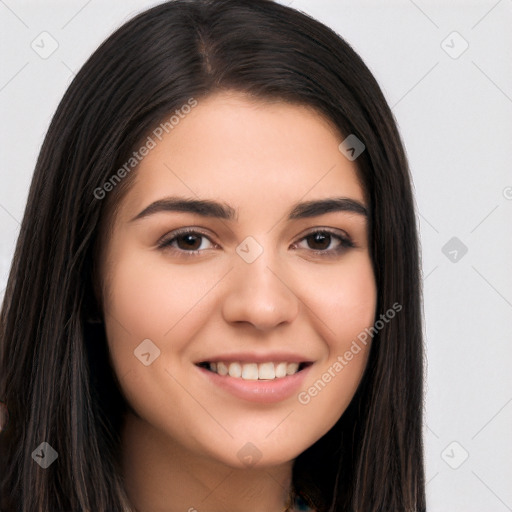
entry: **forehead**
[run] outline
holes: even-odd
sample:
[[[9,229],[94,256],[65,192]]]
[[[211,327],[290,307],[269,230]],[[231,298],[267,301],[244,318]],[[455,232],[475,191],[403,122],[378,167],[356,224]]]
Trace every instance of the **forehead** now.
[[[332,195],[333,190],[342,195],[364,202],[364,194],[358,178],[356,165],[343,156],[337,147],[344,138],[330,121],[310,107],[282,102],[270,102],[253,99],[239,93],[223,92],[202,99],[170,129],[158,138],[150,134],[154,142],[151,149],[138,165],[136,179],[122,206],[125,218],[139,210],[146,204],[168,195],[220,199],[243,209],[245,204],[255,214],[262,205],[296,202],[299,198],[310,199]]]

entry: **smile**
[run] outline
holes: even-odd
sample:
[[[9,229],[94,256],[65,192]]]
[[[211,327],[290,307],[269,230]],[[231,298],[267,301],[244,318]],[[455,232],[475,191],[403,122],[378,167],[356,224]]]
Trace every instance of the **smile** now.
[[[221,376],[226,376],[254,381],[259,380],[272,380],[281,379],[295,374],[312,364],[307,362],[302,363],[281,361],[277,362],[266,362],[260,363],[250,362],[246,363],[238,362],[229,362],[218,361],[214,362],[202,362],[197,365]]]

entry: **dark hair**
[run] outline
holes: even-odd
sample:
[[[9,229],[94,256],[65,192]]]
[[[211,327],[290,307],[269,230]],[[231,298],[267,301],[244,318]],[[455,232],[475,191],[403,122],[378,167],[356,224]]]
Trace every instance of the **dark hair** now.
[[[283,101],[313,107],[335,125],[343,137],[354,134],[367,146],[356,162],[369,207],[369,245],[377,287],[377,318],[397,302],[404,310],[374,336],[364,376],[351,403],[335,426],[294,461],[292,484],[322,511],[391,512],[425,511],[422,432],[423,358],[421,288],[418,240],[409,169],[393,116],[374,77],[354,50],[332,30],[303,13],[268,0],[175,0],[156,6],[130,20],[104,42],[81,69],[63,97],[47,133],[36,166],[9,277],[0,319],[0,400],[6,403],[10,419],[0,435],[4,472],[1,478],[1,510],[27,512],[87,511],[122,512],[125,498],[119,466],[120,426],[126,405],[109,362],[104,326],[90,321],[102,311],[97,272],[99,250],[120,201],[137,174],[134,170],[101,201],[94,195],[161,121],[194,97],[198,101],[217,91],[234,90],[263,101]],[[30,455],[45,440],[58,452],[58,463],[43,471]]]

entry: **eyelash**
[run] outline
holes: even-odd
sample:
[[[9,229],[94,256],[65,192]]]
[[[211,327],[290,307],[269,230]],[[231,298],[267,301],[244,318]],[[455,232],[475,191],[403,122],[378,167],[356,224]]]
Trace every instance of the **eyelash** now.
[[[343,236],[329,229],[325,228],[309,232],[298,241],[294,245],[315,235],[322,234],[338,239],[340,243],[339,247],[335,249],[325,250],[318,250],[310,249],[314,254],[323,257],[336,257],[348,249],[356,247],[353,241],[348,237]],[[196,235],[207,238],[211,243],[215,245],[206,234],[192,228],[185,228],[172,233],[172,238],[167,238],[158,243],[157,247],[162,250],[170,250],[186,257],[194,257],[199,255],[203,251],[199,249],[188,251],[171,247],[171,244],[176,241],[179,237],[189,234]]]

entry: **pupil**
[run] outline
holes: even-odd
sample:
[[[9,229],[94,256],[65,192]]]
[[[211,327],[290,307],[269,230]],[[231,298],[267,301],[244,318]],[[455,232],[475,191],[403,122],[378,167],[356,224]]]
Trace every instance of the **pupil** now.
[[[198,245],[197,241],[201,238],[193,234],[185,234],[187,235],[183,235],[178,239],[184,241],[185,241],[185,248],[196,250],[200,245],[200,242]]]
[[[330,234],[318,233],[311,236],[311,238],[313,238],[314,243],[319,243],[322,245],[321,249],[324,249],[328,247],[330,243]]]

